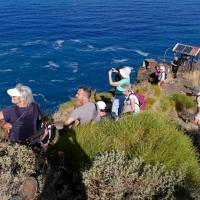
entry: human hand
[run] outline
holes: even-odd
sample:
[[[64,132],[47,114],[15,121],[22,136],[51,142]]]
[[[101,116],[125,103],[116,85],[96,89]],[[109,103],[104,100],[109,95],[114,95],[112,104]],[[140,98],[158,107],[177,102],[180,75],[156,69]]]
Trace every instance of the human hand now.
[[[3,123],[3,127],[2,125],[3,129],[4,129],[8,132],[10,132],[10,129],[13,127],[11,123],[7,123],[7,121],[4,125]]]

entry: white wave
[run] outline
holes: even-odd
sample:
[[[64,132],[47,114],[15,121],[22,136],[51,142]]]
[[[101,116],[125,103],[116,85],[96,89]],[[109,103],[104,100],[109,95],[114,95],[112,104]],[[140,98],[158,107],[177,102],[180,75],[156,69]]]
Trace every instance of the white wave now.
[[[47,68],[54,69],[55,71],[55,69],[60,67],[59,64],[56,63],[52,61],[49,61],[47,66],[46,64],[43,68]]]
[[[79,63],[77,62],[71,62],[69,65],[70,68],[72,68],[72,72],[75,73],[79,72],[78,71]]]
[[[23,46],[27,46],[38,45],[47,45],[47,41],[41,40],[36,40],[34,41],[25,42],[23,45]]]
[[[62,48],[64,41],[65,40],[56,40],[53,45],[54,49],[58,50],[58,49]]]
[[[72,77],[68,78],[64,78],[67,80],[76,80],[78,78]]]
[[[0,82],[0,85],[7,84],[9,82]]]
[[[51,104],[55,104],[57,102],[52,102],[48,100],[45,96],[46,95],[44,95],[40,93],[36,94],[33,94],[33,96],[41,96],[44,102],[50,103]]]
[[[27,82],[35,82],[35,80],[30,80]]]
[[[86,46],[90,49],[97,49],[92,45],[88,45]]]
[[[74,42],[75,43],[81,43],[83,42],[79,39],[71,39],[70,41]]]
[[[125,58],[123,59],[116,59],[114,58],[112,59],[114,63],[122,63],[127,61],[129,60]]]
[[[13,52],[17,52],[18,48],[11,48],[10,51]]]
[[[51,80],[51,82],[63,82],[65,80],[58,80],[55,79]]]
[[[101,49],[97,49],[97,51],[107,52],[111,52],[122,51],[127,51],[128,49],[120,47],[116,47],[110,46],[111,47],[106,47]]]
[[[4,53],[0,53],[0,56],[3,56],[8,55],[8,52],[2,52]]]
[[[0,72],[3,73],[14,71],[11,69],[0,69]]]
[[[87,51],[102,52],[109,52],[124,51],[132,51],[126,48],[120,47],[110,46],[102,48],[97,48],[92,45],[88,44],[86,49],[77,49],[78,51],[89,52]]]
[[[78,69],[74,69],[73,72],[73,73],[77,73],[78,71]]]
[[[137,49],[136,49],[132,51],[134,51],[134,52],[142,56],[146,57],[150,54]]]

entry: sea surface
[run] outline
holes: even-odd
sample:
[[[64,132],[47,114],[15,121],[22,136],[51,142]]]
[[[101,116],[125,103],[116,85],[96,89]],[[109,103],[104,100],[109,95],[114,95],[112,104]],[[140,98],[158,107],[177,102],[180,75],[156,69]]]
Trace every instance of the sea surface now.
[[[9,96],[6,94],[6,90],[14,86],[18,83],[22,83],[31,87],[33,91],[35,100],[39,103],[43,111],[47,112],[51,112],[57,109],[58,105],[72,98],[75,94],[78,87],[83,85],[90,86],[98,92],[106,91],[110,89],[107,72],[111,67],[128,65],[134,68],[131,78],[131,82],[134,82],[137,69],[141,66],[144,59],[149,58],[154,58],[163,63],[164,56],[169,63],[173,55],[171,50],[177,42],[198,46],[200,46],[200,0],[181,0],[183,1],[172,0],[87,0],[0,0],[0,109],[2,109],[11,104]]]

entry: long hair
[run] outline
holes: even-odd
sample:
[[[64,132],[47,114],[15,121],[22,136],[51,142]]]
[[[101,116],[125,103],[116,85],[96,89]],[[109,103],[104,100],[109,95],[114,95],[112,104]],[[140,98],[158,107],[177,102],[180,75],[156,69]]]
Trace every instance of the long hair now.
[[[33,93],[32,95],[32,90],[27,86],[21,84],[17,84],[16,87],[16,89],[20,92],[21,96],[20,98],[21,98],[25,101],[26,101],[28,105],[29,105],[34,102]]]

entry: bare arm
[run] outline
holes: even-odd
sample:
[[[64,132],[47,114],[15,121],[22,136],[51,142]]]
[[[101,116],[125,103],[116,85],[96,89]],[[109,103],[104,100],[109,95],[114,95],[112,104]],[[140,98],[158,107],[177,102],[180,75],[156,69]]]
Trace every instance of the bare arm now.
[[[113,69],[109,70],[108,74],[109,78],[109,84],[112,86],[118,86],[118,82],[113,82],[112,78],[112,74],[113,70],[111,70]]]
[[[131,110],[134,111],[135,109],[135,103],[134,99],[130,99]]]
[[[0,113],[0,120],[4,120],[3,112],[1,110]]]
[[[7,122],[5,122],[3,113],[1,110],[0,115],[0,126],[4,129],[5,129],[9,132],[12,127],[12,124]]]
[[[69,117],[64,123],[64,125],[68,126],[72,124],[75,120],[71,117]]]

